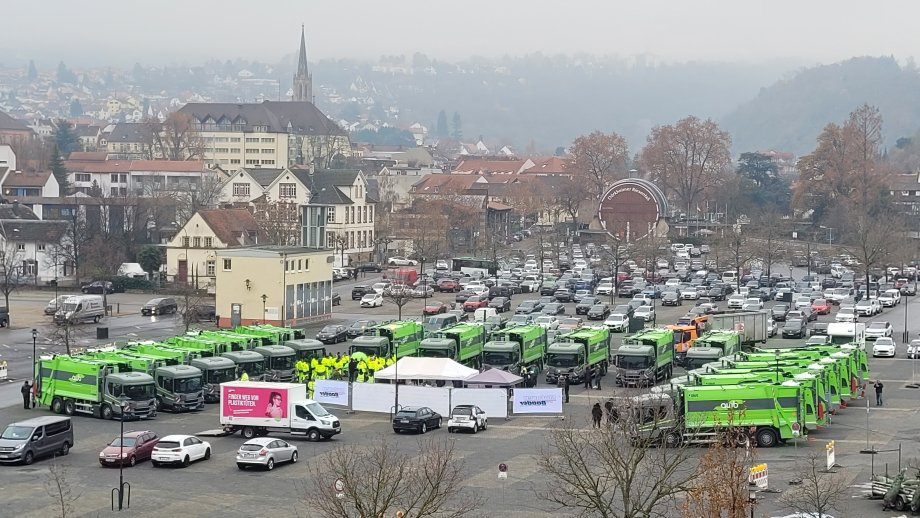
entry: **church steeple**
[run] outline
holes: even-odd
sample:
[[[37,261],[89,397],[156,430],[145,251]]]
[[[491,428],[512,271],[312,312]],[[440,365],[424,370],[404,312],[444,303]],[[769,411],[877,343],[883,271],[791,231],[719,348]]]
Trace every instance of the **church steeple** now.
[[[312,75],[308,69],[304,27],[302,24],[302,30],[297,71],[293,79],[293,101],[298,102],[313,102]]]

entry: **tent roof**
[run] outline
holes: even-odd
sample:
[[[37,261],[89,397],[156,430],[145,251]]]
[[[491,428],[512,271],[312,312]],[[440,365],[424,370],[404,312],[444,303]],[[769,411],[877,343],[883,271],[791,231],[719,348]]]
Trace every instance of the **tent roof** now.
[[[515,385],[524,379],[510,372],[494,368],[492,368],[479,374],[473,376],[465,380],[467,384],[500,385]]]
[[[396,378],[397,371],[400,379],[445,380],[445,381],[464,380],[479,373],[477,370],[462,365],[448,358],[405,357],[398,360],[397,363],[375,373],[375,379],[391,380]]]

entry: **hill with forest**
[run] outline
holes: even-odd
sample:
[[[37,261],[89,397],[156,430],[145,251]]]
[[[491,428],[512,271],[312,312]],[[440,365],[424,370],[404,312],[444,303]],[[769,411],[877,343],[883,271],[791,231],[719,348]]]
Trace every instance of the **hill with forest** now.
[[[721,120],[722,127],[732,135],[734,151],[739,152],[758,149],[774,149],[794,152],[800,156],[814,150],[816,137],[829,122],[843,123],[850,112],[865,103],[877,106],[883,118],[883,132],[886,147],[893,147],[900,137],[914,135],[920,127],[920,72],[912,63],[902,67],[893,57],[860,57],[833,64],[802,69],[762,89],[753,99],[740,105]]]

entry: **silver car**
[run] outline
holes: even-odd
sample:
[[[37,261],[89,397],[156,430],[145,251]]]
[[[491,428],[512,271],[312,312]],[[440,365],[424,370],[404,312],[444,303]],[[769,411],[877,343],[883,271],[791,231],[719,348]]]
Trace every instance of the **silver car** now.
[[[250,466],[259,466],[271,471],[276,463],[287,462],[296,463],[298,459],[298,452],[297,447],[282,440],[268,437],[261,437],[249,440],[242,445],[238,451],[236,458],[236,462],[239,469],[245,469]]]

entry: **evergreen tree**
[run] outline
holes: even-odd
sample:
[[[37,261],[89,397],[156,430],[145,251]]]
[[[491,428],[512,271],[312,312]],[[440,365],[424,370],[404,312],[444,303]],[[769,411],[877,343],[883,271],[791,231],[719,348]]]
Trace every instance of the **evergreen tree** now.
[[[58,65],[57,74],[57,83],[67,83],[74,84],[77,82],[76,75],[70,70],[69,70],[62,60]]]
[[[462,121],[459,112],[454,112],[453,117],[453,130],[452,137],[457,140],[462,140],[463,136],[462,127]]]
[[[69,186],[68,173],[64,161],[56,145],[52,150],[50,165],[51,170],[59,185],[61,195],[65,195],[69,193],[70,184]]]
[[[79,149],[79,139],[73,131],[71,124],[65,120],[59,119],[57,122],[57,128],[54,135],[57,152],[66,157],[73,151]]]
[[[69,111],[71,117],[78,117],[83,115],[84,111],[82,105],[78,99],[74,98],[71,103]]]
[[[449,135],[448,123],[446,113],[443,109],[439,112],[436,127],[436,135],[440,138],[447,138]]]
[[[38,76],[38,72],[34,63],[34,60],[30,60],[28,65],[28,69],[27,76],[30,81],[36,80]]]

